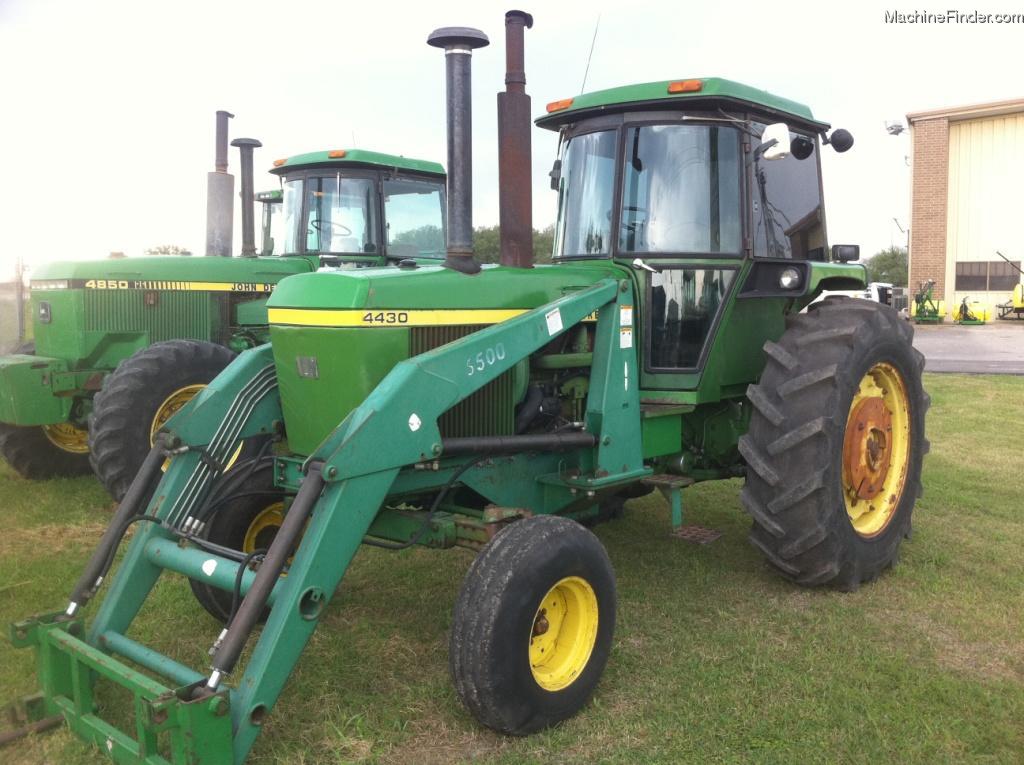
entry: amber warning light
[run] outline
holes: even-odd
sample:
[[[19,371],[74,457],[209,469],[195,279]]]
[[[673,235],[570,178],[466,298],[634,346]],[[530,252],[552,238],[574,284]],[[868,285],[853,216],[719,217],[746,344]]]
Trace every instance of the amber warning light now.
[[[547,113],[551,113],[569,108],[572,105],[574,98],[567,98],[548,103],[546,109]]]
[[[683,93],[700,92],[702,89],[702,81],[691,79],[671,82],[668,87],[668,93]]]

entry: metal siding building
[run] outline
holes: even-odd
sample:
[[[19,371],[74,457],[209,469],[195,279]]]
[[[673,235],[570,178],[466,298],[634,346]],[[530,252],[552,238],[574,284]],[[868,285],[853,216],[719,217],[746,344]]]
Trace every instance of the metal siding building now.
[[[1009,301],[1014,285],[1021,281],[1021,274],[996,255],[997,250],[1019,266],[1024,259],[1024,196],[1021,191],[1024,180],[1024,99],[908,114],[913,151],[909,287],[913,288],[929,278],[936,282],[936,294],[950,309],[965,297],[989,305]]]

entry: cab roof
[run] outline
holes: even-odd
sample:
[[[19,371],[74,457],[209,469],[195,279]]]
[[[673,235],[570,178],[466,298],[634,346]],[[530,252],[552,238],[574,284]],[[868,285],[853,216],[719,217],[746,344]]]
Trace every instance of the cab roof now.
[[[317,167],[374,167],[382,169],[402,170],[440,176],[445,176],[444,167],[439,163],[361,149],[335,149],[301,154],[274,161],[271,173],[281,175],[290,170]]]
[[[710,77],[681,80],[670,80],[629,85],[583,94],[547,104],[547,114],[536,119],[536,124],[541,127],[556,130],[564,124],[602,113],[611,113],[637,109],[696,108],[703,106],[753,106],[782,116],[819,131],[828,129],[829,125],[816,120],[808,106],[728,79]]]

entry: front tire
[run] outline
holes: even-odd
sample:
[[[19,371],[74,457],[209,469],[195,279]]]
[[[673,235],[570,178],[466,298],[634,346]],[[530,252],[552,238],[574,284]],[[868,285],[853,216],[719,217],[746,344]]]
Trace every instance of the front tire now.
[[[104,381],[102,389],[94,398],[89,424],[90,459],[94,472],[115,500],[122,499],[151,447],[155,434],[168,419],[231,363],[236,354],[222,346],[202,341],[174,340],[154,344],[124,360]]]
[[[234,483],[224,495],[238,497],[225,502],[217,509],[203,530],[202,537],[209,542],[246,554],[268,549],[283,521],[285,509],[282,493],[274,487],[272,463],[260,465],[246,477],[244,472],[249,470],[249,463],[243,462],[225,475],[224,480]],[[222,623],[226,623],[231,615],[234,597],[232,593],[189,578],[189,584],[195,598],[208,613]],[[261,616],[261,622],[270,614],[268,607]]]
[[[738,446],[748,465],[747,480],[740,498],[754,521],[750,539],[778,572],[804,586],[831,585],[851,591],[895,563],[901,541],[910,534],[912,509],[921,491],[921,465],[929,444],[925,437],[925,413],[930,401],[920,382],[925,359],[912,345],[913,330],[892,308],[866,300],[830,297],[803,315],[794,316],[779,342],[765,343],[767,363],[759,383],[747,389],[753,411],[748,433],[741,438]]]
[[[588,701],[600,678],[610,651],[615,622],[616,596],[614,572],[605,550],[593,534],[574,521],[552,516],[540,516],[518,521],[499,533],[477,556],[466,575],[454,609],[449,656],[451,674],[459,699],[482,724],[502,733],[524,736],[573,716]]]
[[[42,479],[83,475],[91,472],[85,431],[70,423],[61,423],[50,426],[31,426],[21,427],[0,423],[0,455],[21,476],[28,479]]]

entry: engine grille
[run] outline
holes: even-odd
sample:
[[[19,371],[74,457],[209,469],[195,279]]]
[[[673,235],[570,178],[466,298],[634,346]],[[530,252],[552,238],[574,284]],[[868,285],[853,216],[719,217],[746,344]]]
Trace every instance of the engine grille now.
[[[85,290],[85,330],[112,333],[127,333],[148,332],[151,342],[179,339],[211,340],[213,330],[211,316],[212,297],[207,293],[194,292],[128,290]]]
[[[509,370],[442,415],[438,424],[441,435],[445,438],[492,435],[512,435],[514,430],[515,387],[514,370]],[[479,326],[440,326],[436,327],[415,327],[410,330],[410,355],[417,355],[459,339],[483,328]]]

